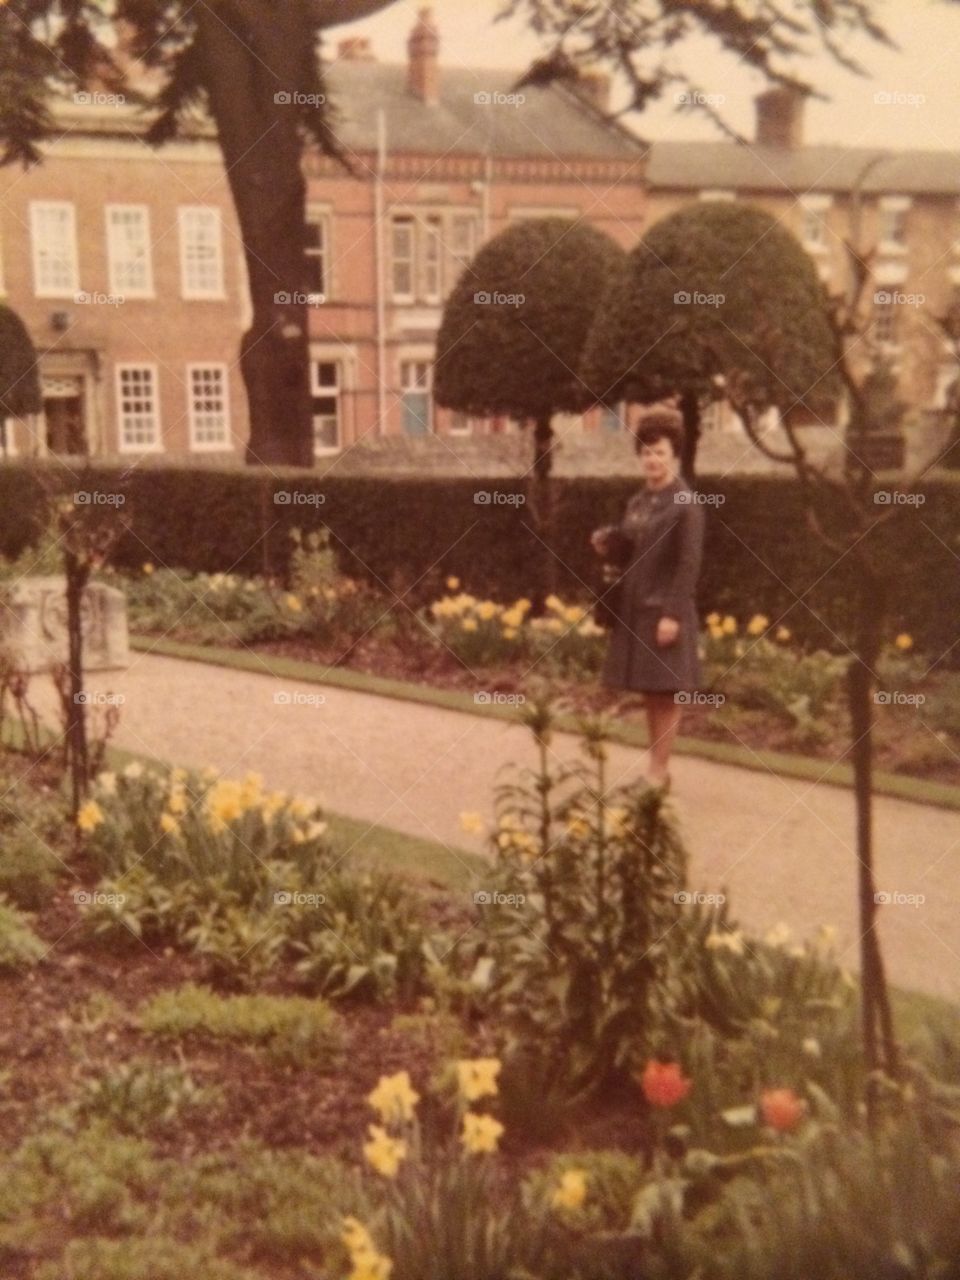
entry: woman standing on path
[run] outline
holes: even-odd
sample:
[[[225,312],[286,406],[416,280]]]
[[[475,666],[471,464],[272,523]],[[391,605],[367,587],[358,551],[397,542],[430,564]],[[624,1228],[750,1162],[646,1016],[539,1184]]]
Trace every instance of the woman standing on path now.
[[[683,431],[674,413],[657,410],[647,416],[637,430],[636,439],[646,485],[628,501],[622,524],[595,531],[591,544],[600,555],[616,555],[618,542],[623,550],[613,609],[614,619],[601,679],[609,687],[643,693],[649,726],[650,755],[647,779],[653,786],[669,786],[669,758],[680,724],[683,704],[701,681],[698,653],[698,623],[695,594],[702,556],[704,516],[702,507],[680,474]]]

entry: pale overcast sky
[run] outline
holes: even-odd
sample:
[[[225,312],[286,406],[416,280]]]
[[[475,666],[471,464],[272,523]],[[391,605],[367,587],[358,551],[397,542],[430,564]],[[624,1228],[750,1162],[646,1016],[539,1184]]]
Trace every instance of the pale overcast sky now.
[[[807,62],[808,78],[831,97],[829,101],[810,103],[807,116],[807,141],[858,145],[960,150],[960,4],[941,0],[879,0],[876,12],[899,47],[897,52],[863,39],[855,51],[871,72],[870,79],[850,75],[822,56]],[[496,23],[492,20],[502,7],[500,0],[433,0],[432,8],[442,39],[441,61],[448,64],[513,68],[525,66],[541,49],[536,36],[518,20]],[[684,64],[696,70],[696,81],[704,92],[725,95],[724,111],[735,128],[752,137],[754,95],[764,87],[761,78],[718,51],[713,43],[704,41],[683,50]],[[331,31],[329,50],[343,34],[369,35],[380,61],[405,61],[406,39],[425,0],[397,0],[373,19]],[[706,119],[682,115],[659,103],[633,122],[649,138],[711,138],[719,135]],[[893,102],[879,105],[874,99],[877,92],[891,95]]]

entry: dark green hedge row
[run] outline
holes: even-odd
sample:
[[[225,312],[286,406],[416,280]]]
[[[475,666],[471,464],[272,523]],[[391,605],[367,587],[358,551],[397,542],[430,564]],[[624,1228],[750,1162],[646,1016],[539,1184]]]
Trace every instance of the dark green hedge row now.
[[[539,557],[526,482],[502,479],[342,477],[204,468],[141,466],[126,474],[117,467],[96,467],[84,478],[52,466],[44,468],[42,485],[35,469],[13,463],[0,466],[0,553],[11,556],[37,540],[44,488],[123,495],[131,528],[116,551],[116,563],[131,568],[146,562],[191,570],[283,573],[290,554],[289,530],[329,526],[346,570],[395,589],[412,589],[417,598],[431,598],[448,574],[458,575],[469,590],[503,600],[530,593]],[[806,530],[797,485],[788,477],[737,477],[700,482],[700,492],[724,499],[708,508],[708,540],[700,594],[701,607],[744,616],[759,611],[786,622],[797,634],[836,646],[836,635],[848,640],[856,561],[850,555],[839,561]],[[960,660],[960,480],[947,474],[927,481],[921,507],[898,508],[898,517],[873,535],[893,574],[893,621],[934,656],[950,651],[953,665]],[[631,478],[557,479],[556,559],[560,594],[581,596],[596,572],[588,536],[594,527],[617,519],[637,481]]]

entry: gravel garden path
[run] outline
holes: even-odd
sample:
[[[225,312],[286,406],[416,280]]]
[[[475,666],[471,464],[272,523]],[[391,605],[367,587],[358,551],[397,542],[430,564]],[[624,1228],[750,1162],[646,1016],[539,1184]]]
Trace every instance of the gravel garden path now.
[[[534,764],[534,745],[526,728],[494,719],[362,693],[146,654],[134,654],[128,671],[90,676],[90,688],[125,695],[116,745],[185,766],[213,766],[230,776],[259,771],[270,786],[320,798],[335,812],[436,841],[453,850],[485,851],[484,837],[463,831],[459,814],[476,811],[489,820],[497,771],[506,762]],[[691,889],[729,894],[734,918],[753,932],[784,922],[801,938],[825,923],[836,927],[842,962],[853,968],[857,955],[856,866],[853,799],[849,790],[683,756],[674,760],[674,800],[691,854]],[[876,802],[879,888],[894,900],[881,911],[881,928],[890,976],[897,985],[960,1001],[960,813],[881,796]],[[638,778],[643,766],[643,754],[632,747],[611,747],[611,778],[615,782]],[[576,753],[577,739],[560,734],[553,750],[566,760]]]

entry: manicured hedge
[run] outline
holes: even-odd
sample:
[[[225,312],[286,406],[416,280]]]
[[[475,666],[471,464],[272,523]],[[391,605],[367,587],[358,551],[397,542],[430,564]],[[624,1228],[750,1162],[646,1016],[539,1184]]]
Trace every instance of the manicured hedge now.
[[[395,589],[410,588],[417,598],[430,598],[448,574],[458,575],[469,590],[505,600],[529,593],[538,557],[526,481],[509,479],[344,477],[232,469],[142,466],[126,472],[117,467],[95,466],[85,479],[54,465],[42,468],[45,487],[123,494],[131,528],[116,551],[116,563],[133,569],[145,562],[192,570],[283,573],[290,553],[289,530],[329,526],[347,570]],[[700,593],[701,607],[744,615],[757,611],[782,619],[798,634],[834,645],[847,639],[856,562],[850,555],[839,561],[807,532],[796,482],[786,476],[743,476],[700,481],[700,492],[721,496],[722,504],[708,506],[708,542]],[[894,575],[892,603],[895,627],[911,632],[925,650],[960,660],[960,479],[942,474],[924,484],[924,505],[906,509],[874,536]],[[562,595],[582,595],[596,572],[588,536],[597,525],[617,519],[637,482],[632,478],[557,479],[557,577]],[[39,529],[42,488],[36,471],[20,463],[0,465],[0,553],[11,556],[36,540]],[[493,495],[490,502],[476,502],[478,492]],[[277,494],[300,495],[278,503]]]

